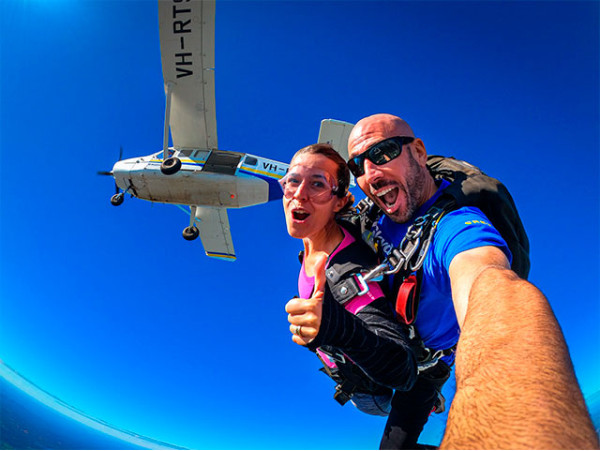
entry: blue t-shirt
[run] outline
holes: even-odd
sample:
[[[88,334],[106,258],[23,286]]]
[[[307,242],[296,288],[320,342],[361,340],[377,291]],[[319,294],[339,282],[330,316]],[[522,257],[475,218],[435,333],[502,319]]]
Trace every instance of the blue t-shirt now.
[[[448,271],[451,262],[456,255],[467,250],[484,246],[495,246],[501,249],[511,262],[512,256],[505,241],[480,209],[473,207],[464,207],[444,215],[440,221],[434,234],[432,242],[423,262],[423,281],[415,325],[426,346],[438,350],[448,349],[457,343],[460,333],[452,299],[450,279]],[[388,253],[392,246],[396,247],[400,244],[413,220],[402,224],[394,222],[385,215],[373,227],[374,236],[381,239],[384,252]],[[434,196],[418,209],[413,219],[424,215],[450,183],[444,180]],[[448,363],[454,359],[444,358]]]

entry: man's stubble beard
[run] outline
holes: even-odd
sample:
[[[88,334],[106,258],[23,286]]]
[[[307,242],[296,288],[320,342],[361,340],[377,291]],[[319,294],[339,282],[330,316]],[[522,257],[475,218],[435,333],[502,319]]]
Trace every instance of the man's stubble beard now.
[[[412,152],[408,152],[409,168],[406,179],[406,187],[398,185],[399,190],[404,194],[406,201],[406,207],[404,211],[399,210],[388,216],[396,223],[405,223],[409,221],[425,200],[422,199],[426,180],[428,172],[426,168],[422,168],[412,156]]]

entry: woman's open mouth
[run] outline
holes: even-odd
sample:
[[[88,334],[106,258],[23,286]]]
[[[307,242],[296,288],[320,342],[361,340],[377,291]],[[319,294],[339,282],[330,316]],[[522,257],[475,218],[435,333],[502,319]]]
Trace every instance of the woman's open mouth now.
[[[307,219],[310,215],[311,214],[302,208],[292,209],[292,218],[296,221],[302,222],[303,221]]]

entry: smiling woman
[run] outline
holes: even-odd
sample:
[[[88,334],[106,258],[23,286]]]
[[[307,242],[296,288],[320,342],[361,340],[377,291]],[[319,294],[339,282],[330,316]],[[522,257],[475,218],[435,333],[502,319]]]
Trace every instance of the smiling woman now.
[[[374,282],[366,283],[356,276],[363,270],[377,264],[377,256],[359,237],[355,237],[335,220],[339,214],[350,209],[353,203],[353,195],[347,192],[350,179],[348,167],[342,157],[328,144],[315,144],[299,150],[292,159],[288,173],[281,183],[284,193],[283,203],[288,233],[293,237],[303,239],[304,249],[301,258],[302,265],[298,280],[298,296],[286,304],[292,339],[296,344],[306,346],[318,356],[324,365],[323,369],[336,383],[334,399],[343,405],[350,400],[361,411],[373,415],[386,416],[390,413],[393,390],[409,390],[416,380],[416,363],[403,328],[396,320],[380,286]]]
[[[126,431],[118,429],[108,424],[80,412],[44,391],[22,376],[0,360],[0,449],[184,449],[169,444],[157,441]]]

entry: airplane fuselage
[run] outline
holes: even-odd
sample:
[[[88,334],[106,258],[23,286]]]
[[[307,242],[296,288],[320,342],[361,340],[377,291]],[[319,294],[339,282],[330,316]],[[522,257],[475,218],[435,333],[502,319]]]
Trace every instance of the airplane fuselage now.
[[[188,205],[207,206],[227,208],[240,208],[265,203],[282,197],[282,193],[277,181],[284,176],[288,168],[287,164],[253,155],[235,152],[215,150],[179,150],[171,149],[173,156],[181,160],[181,169],[174,174],[166,175],[161,172],[161,164],[163,160],[163,151],[152,155],[119,161],[113,166],[113,174],[119,188],[127,190],[136,197],[155,202]]]

